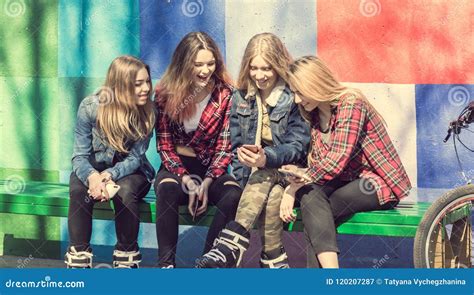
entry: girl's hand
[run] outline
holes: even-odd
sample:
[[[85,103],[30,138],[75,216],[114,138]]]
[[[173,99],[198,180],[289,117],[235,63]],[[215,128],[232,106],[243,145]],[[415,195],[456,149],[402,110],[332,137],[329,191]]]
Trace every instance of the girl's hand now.
[[[285,178],[290,182],[290,183],[295,185],[298,184],[306,184],[311,183],[311,179],[308,175],[307,173],[308,169],[306,168],[301,168],[295,165],[282,165],[281,169],[289,171],[293,173],[301,176],[302,177],[289,176]]]
[[[99,200],[103,198],[102,192],[105,191],[105,182],[101,181],[104,179],[103,178],[98,172],[94,172],[96,173],[92,173],[88,178],[89,186],[88,194],[94,199]]]
[[[205,178],[201,185],[199,189],[198,195],[198,199],[202,202],[202,205],[198,208],[196,216],[197,215],[198,216],[206,212],[208,203],[208,192],[209,188],[213,181],[213,179],[208,177],[206,178]]]
[[[198,202],[198,198],[197,198],[200,187],[199,183],[192,179],[189,175],[185,175],[184,177],[183,175],[182,181],[186,188],[189,197],[188,210],[190,212],[191,216],[195,217],[194,214],[194,208],[195,202]]]
[[[109,184],[115,185],[115,183],[112,179],[112,177],[110,173],[106,172],[103,172],[100,174],[102,178],[101,182],[102,181],[104,188],[102,192],[102,197],[100,200],[101,202],[105,202],[111,200],[106,187],[108,183]]]
[[[266,163],[266,155],[264,149],[259,146],[258,152],[256,153],[253,152],[245,148],[241,147],[237,148],[237,155],[240,162],[244,165],[250,167],[256,167],[260,168],[265,167]]]
[[[300,188],[302,186],[294,186],[291,185],[287,186],[283,194],[283,195],[280,206],[280,218],[286,223],[291,222],[296,220],[296,216],[293,212],[295,197],[296,190]]]

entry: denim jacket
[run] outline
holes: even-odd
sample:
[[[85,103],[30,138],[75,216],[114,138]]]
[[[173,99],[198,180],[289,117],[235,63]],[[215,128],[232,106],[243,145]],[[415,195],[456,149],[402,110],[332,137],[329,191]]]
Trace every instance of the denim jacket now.
[[[273,144],[264,148],[266,156],[266,168],[279,168],[283,165],[301,163],[305,162],[310,140],[310,127],[301,116],[298,108],[294,101],[294,95],[286,85],[283,91],[277,101],[275,107],[267,106],[270,122]],[[263,118],[258,118],[259,114],[255,95],[247,95],[241,91],[236,90],[233,96],[233,102],[231,110],[230,126],[233,157],[231,168],[232,174],[243,188],[245,186],[251,173],[251,168],[241,164],[236,155],[236,149],[244,144],[255,144],[257,141],[257,122]]]
[[[97,112],[99,105],[99,101],[97,96],[88,96],[81,103],[78,110],[76,123],[74,132],[75,136],[73,153],[72,158],[72,167],[78,178],[88,187],[88,177],[95,169],[90,162],[102,163],[111,168],[104,169],[111,174],[112,180],[116,181],[139,170],[144,174],[150,182],[153,179],[155,171],[147,159],[145,154],[148,148],[152,133],[145,139],[130,143],[130,152],[123,157],[117,157],[120,160],[113,165],[113,161],[116,151],[108,145],[103,135],[97,128],[96,124]],[[119,156],[123,154],[116,154]]]

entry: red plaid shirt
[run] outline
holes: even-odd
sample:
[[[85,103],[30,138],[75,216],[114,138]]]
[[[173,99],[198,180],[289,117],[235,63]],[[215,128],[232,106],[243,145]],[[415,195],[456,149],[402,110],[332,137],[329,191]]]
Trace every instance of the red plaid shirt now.
[[[231,96],[232,92],[230,86],[221,83],[217,83],[212,93],[209,101],[203,112],[196,131],[187,134],[182,123],[171,122],[166,114],[162,112],[162,103],[158,88],[156,89],[155,100],[157,111],[156,129],[157,145],[157,150],[166,169],[172,173],[181,176],[189,173],[175,150],[175,145],[184,145],[192,148],[203,165],[209,166],[205,176],[207,177],[216,178],[225,173],[232,157],[230,139],[229,121],[231,104]]]
[[[315,183],[322,185],[335,178],[345,181],[352,181],[359,178],[364,178],[374,186],[367,185],[368,183],[361,182],[365,190],[376,189],[380,204],[406,197],[411,189],[411,183],[381,119],[364,100],[347,95],[333,108],[329,127],[330,131],[328,143],[324,143],[319,126],[319,117],[316,112],[313,118],[312,139],[312,149],[308,173]]]

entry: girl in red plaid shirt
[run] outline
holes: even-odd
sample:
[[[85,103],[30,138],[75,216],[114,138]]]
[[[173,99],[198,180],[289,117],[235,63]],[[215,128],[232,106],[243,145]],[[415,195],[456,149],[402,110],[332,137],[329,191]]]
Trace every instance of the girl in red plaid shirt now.
[[[174,268],[178,231],[179,205],[187,204],[189,212],[195,217],[205,213],[208,204],[216,205],[217,209],[205,242],[204,252],[209,251],[215,238],[225,224],[234,219],[241,193],[241,188],[234,178],[225,172],[231,160],[229,121],[232,92],[229,83],[230,79],[225,68],[222,56],[214,40],[204,32],[193,32],[186,35],[178,45],[173,55],[171,63],[164,74],[156,90],[155,99],[157,110],[157,121],[156,126],[157,148],[162,161],[161,168],[156,177],[154,186],[157,198],[156,215],[156,229],[159,248],[159,266],[163,268]]]
[[[386,130],[384,120],[359,90],[346,87],[339,83],[328,68],[318,57],[306,56],[295,61],[289,68],[289,79],[291,87],[295,94],[295,102],[299,104],[302,115],[310,122],[312,137],[308,160],[308,168],[300,168],[290,165],[285,168],[305,178],[289,177],[291,184],[286,190],[281,203],[280,216],[286,223],[295,218],[292,210],[296,199],[300,203],[307,239],[310,245],[309,265],[311,261],[325,268],[338,268],[337,256],[339,252],[336,241],[336,227],[356,212],[391,209],[398,204],[399,200],[407,196],[411,188],[410,181]]]

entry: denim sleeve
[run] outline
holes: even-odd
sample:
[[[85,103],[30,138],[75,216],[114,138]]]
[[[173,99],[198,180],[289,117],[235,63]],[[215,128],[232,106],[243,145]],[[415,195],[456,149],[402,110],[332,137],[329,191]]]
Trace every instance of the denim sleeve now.
[[[237,148],[242,145],[241,128],[237,112],[237,107],[241,100],[242,99],[240,95],[239,91],[235,91],[233,97],[233,102],[231,107],[230,120],[231,144],[232,157],[231,168],[231,174],[240,184],[243,176],[243,166],[239,161],[237,157]]]
[[[72,159],[72,166],[73,170],[77,176],[85,186],[89,186],[87,178],[92,172],[96,171],[89,162],[89,157],[92,151],[92,137],[93,119],[90,114],[88,109],[90,105],[87,101],[83,100],[81,103],[78,110],[76,123],[74,131],[74,143]]]
[[[127,157],[122,161],[118,162],[112,167],[105,170],[105,171],[110,173],[113,181],[116,181],[135,172],[141,165],[142,158],[143,158],[149,146],[150,141],[152,136],[152,131],[145,139],[139,140],[134,143]]]
[[[288,121],[288,125],[283,137],[286,141],[284,143],[279,145],[266,147],[264,148],[267,160],[266,165],[267,168],[278,168],[284,165],[294,163],[299,161],[306,157],[310,140],[310,129],[308,124],[304,120],[300,114],[297,104],[292,103],[292,105]]]

